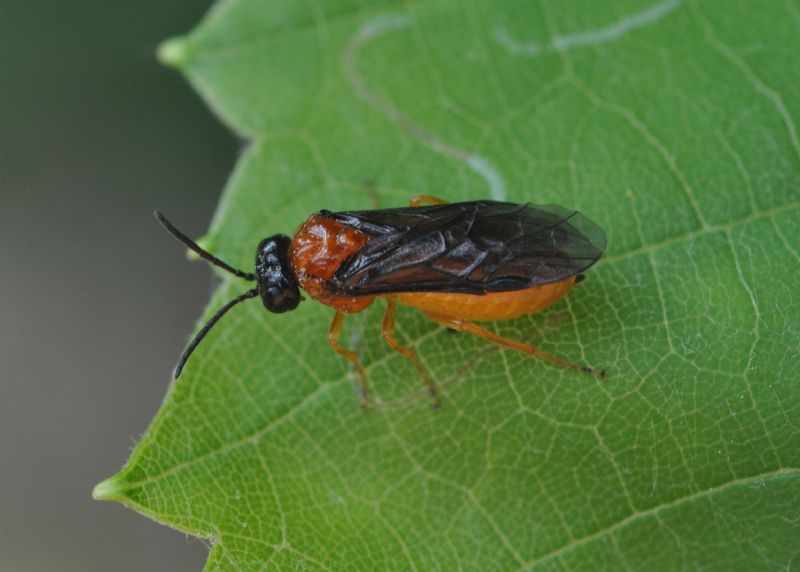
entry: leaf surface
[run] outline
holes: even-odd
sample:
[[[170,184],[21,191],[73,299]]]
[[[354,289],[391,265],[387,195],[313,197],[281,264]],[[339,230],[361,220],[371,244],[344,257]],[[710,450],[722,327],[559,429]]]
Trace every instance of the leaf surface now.
[[[290,233],[312,212],[403,205],[413,194],[431,194],[454,200],[492,198],[575,207],[607,229],[608,254],[568,297],[542,314],[490,325],[502,335],[535,343],[561,357],[609,369],[603,382],[498,348],[465,334],[450,335],[409,308],[398,312],[398,338],[413,347],[442,391],[443,408],[433,413],[414,367],[382,343],[379,331],[383,302],[349,319],[342,340],[358,352],[369,373],[375,408],[358,410],[353,371],[325,342],[332,310],[310,301],[288,315],[270,315],[255,300],[237,308],[221,321],[197,351],[122,472],[97,486],[95,497],[119,501],[154,519],[213,542],[208,570],[335,570],[786,569],[797,565],[800,534],[800,237],[800,66],[795,65],[800,42],[800,8],[796,2],[726,2],[636,1],[368,3],[229,0],[219,3],[192,33],[162,46],[161,58],[180,68],[220,118],[249,141],[225,191],[204,246],[235,266],[250,269],[257,241],[276,232]],[[202,319],[248,286],[226,276]]]

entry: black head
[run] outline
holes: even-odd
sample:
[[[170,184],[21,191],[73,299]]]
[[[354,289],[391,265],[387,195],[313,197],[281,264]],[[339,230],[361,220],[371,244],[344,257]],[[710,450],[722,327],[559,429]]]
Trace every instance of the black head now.
[[[217,321],[234,306],[248,299],[260,296],[265,307],[272,312],[280,313],[295,309],[301,300],[298,285],[290,265],[289,252],[291,241],[286,235],[276,235],[262,241],[257,248],[256,257],[256,273],[248,273],[231,266],[203,249],[192,240],[175,228],[160,212],[156,211],[155,216],[162,225],[181,242],[210,263],[248,281],[256,281],[257,287],[247,291],[231,300],[218,310],[199,331],[182,354],[175,371],[175,379],[179,376],[183,367],[194,350]]]
[[[261,241],[257,248],[256,253],[255,273],[258,293],[265,308],[272,312],[281,313],[295,309],[302,299],[296,279],[290,263],[290,253],[291,240],[287,235],[277,234]]]

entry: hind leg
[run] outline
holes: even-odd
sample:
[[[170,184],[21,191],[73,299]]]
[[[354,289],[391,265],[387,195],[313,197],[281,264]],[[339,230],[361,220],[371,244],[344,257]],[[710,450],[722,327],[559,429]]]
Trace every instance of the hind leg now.
[[[603,379],[606,375],[605,371],[575,364],[543,351],[532,345],[500,336],[471,322],[425,313],[429,318],[449,328],[469,332],[496,344],[516,350],[527,355],[545,360],[557,366],[575,370],[590,374]]]

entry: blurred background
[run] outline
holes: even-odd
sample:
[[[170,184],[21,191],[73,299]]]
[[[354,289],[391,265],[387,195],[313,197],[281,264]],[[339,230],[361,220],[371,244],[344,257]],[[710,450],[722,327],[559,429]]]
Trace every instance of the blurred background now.
[[[192,237],[203,233],[241,145],[211,114],[179,74],[156,63],[155,52],[160,40],[188,32],[210,6],[205,0],[145,0],[127,3],[94,1],[73,2],[7,2],[3,6],[0,84],[0,290],[2,294],[2,329],[0,333],[0,569],[17,572],[55,570],[200,570],[208,553],[203,543],[153,522],[117,504],[92,501],[91,490],[98,481],[116,472],[155,414],[170,382],[170,373],[213,286],[210,271],[202,264],[186,262],[184,251],[153,219],[152,210],[159,207]]]

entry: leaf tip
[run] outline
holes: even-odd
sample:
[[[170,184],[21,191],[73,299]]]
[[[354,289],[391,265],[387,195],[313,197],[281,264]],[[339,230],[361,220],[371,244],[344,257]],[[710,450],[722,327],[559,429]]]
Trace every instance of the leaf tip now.
[[[111,501],[122,501],[126,499],[126,496],[122,493],[123,490],[115,475],[102,481],[95,486],[92,491],[92,497],[94,500]]]
[[[157,50],[157,59],[164,65],[174,67],[179,69],[183,68],[187,65],[189,58],[189,43],[187,38],[181,37],[169,39],[160,44]]]

